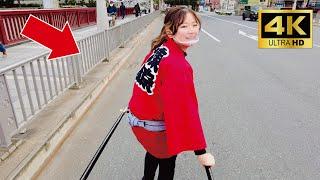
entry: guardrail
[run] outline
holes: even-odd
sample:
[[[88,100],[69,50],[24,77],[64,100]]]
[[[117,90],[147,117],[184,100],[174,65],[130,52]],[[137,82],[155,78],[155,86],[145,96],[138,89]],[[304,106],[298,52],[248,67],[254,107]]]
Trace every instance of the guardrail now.
[[[47,60],[49,53],[39,54],[39,56],[25,60],[11,66],[6,67],[0,70],[0,146],[5,147],[11,145],[11,137],[15,134],[40,111],[54,99],[70,87],[79,85],[82,81],[82,79],[88,72],[102,61],[109,58],[111,51],[121,46],[138,32],[141,30],[161,13],[157,10],[156,12],[143,16],[126,23],[98,32],[95,34],[77,41],[81,53],[74,56],[57,59],[53,61]]]
[[[61,30],[67,20],[68,21],[72,29],[76,29],[84,27],[89,26],[96,23],[96,8],[72,8],[68,9],[61,9],[51,10],[47,9],[37,10],[10,10],[0,11],[0,40],[3,44],[7,45],[11,45],[28,40],[19,34],[20,33],[24,25],[30,14],[31,14],[52,25]],[[133,14],[133,8],[126,8],[126,14]],[[118,16],[120,16],[120,11],[118,11]]]
[[[24,25],[30,14],[31,14],[39,18],[60,29],[61,30],[67,20],[72,28],[75,29],[86,26],[96,23],[96,12],[95,8],[80,8],[76,9],[69,9],[47,10],[46,9],[40,10],[16,10],[0,11],[0,39],[3,43],[8,45],[17,43],[23,41],[28,40],[19,34],[20,33]]]

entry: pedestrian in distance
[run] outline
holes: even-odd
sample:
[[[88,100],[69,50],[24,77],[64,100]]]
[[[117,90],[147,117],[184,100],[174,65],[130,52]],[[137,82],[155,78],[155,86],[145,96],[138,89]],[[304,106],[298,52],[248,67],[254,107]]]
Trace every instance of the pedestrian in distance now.
[[[125,7],[123,2],[122,1],[120,7],[120,11],[122,18],[123,20],[125,16],[125,13],[126,7]]]
[[[0,41],[0,52],[2,52],[4,57],[8,56],[7,55],[7,52],[5,47]]]
[[[206,151],[207,146],[200,119],[196,94],[193,79],[193,71],[191,66],[186,59],[187,51],[191,46],[199,41],[199,32],[201,27],[201,23],[199,18],[194,11],[185,7],[176,7],[169,9],[165,16],[163,26],[159,35],[151,42],[151,51],[146,55],[138,72],[135,78],[132,95],[128,105],[128,120],[134,135],[146,151],[144,163],[144,171],[143,180],[153,180],[155,175],[156,170],[159,166],[158,180],[172,180],[174,177],[176,159],[179,154],[185,151],[194,151],[201,166],[213,167],[215,164],[214,156]]]
[[[108,17],[109,16],[111,17],[111,21],[109,21],[109,27],[115,26],[115,22],[117,13],[117,9],[114,4],[113,1],[110,1],[110,3],[107,8]]]
[[[134,7],[135,13],[135,15],[136,17],[141,16],[140,7],[138,2]]]

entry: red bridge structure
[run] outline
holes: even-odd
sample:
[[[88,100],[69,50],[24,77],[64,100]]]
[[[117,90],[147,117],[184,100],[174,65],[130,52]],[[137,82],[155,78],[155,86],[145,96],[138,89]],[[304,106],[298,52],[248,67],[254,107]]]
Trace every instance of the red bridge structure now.
[[[71,8],[67,9],[57,9],[51,10],[53,9],[27,10],[10,10],[0,11],[0,40],[3,44],[8,45],[12,45],[28,40],[20,34],[20,33],[30,14],[31,14],[48,23],[54,26],[59,29],[62,29],[65,23],[68,21],[70,25],[73,30],[88,26],[95,25],[96,23],[96,8]],[[133,8],[126,8],[126,14],[133,14]],[[120,12],[118,10],[118,16],[120,16]]]

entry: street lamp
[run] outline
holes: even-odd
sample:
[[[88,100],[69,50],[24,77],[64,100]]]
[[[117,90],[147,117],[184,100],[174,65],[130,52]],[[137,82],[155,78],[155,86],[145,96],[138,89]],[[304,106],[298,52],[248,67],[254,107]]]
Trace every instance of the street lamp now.
[[[227,0],[226,9],[227,10],[228,10],[229,0]]]

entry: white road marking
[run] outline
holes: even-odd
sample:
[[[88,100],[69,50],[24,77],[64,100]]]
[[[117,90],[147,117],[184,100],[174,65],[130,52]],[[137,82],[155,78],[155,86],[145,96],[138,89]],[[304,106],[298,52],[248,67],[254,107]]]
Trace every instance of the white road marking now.
[[[218,18],[206,15],[202,15],[204,16],[215,19],[226,22],[230,23],[244,27],[251,29],[257,30],[257,28],[255,28],[248,26],[238,23],[226,20],[225,20]]]
[[[220,43],[221,41],[220,40],[209,33],[202,28],[201,27],[201,31],[216,41]]]
[[[240,30],[238,32],[239,34],[254,40],[257,41],[258,41],[258,37],[253,35],[248,34]]]
[[[315,45],[313,46],[320,47],[320,45],[316,44],[312,44]]]

